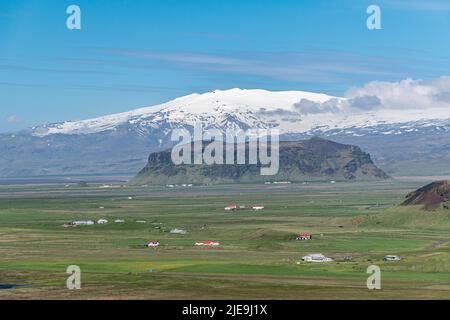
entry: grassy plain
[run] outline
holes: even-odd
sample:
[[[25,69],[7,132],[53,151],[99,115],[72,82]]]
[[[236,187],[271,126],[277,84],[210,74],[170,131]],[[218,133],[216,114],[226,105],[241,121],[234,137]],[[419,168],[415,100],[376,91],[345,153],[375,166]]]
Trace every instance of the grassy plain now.
[[[0,299],[334,299],[450,299],[450,218],[447,212],[425,213],[416,208],[397,208],[405,195],[426,182],[415,179],[400,179],[383,182],[349,182],[281,185],[250,185],[179,188],[145,188],[117,186],[109,188],[52,185],[16,186],[0,186],[0,284],[16,284],[25,286],[0,291]],[[366,289],[366,268],[373,263],[382,270],[382,290],[374,291]],[[66,267],[77,264],[82,270],[82,290],[66,290]],[[61,225],[74,220],[108,218],[109,224],[64,229]],[[304,254],[319,252],[335,260],[325,264],[297,263]],[[231,213],[223,210],[229,203],[266,205],[266,209],[261,211],[242,210]],[[194,247],[194,241],[221,240],[222,246],[215,248]],[[291,238],[300,231],[313,233],[312,241],[299,242]],[[398,254],[404,258],[398,262],[385,262],[381,259],[387,254]],[[161,247],[153,249],[144,247],[149,240],[160,240]],[[170,234],[172,228],[186,229],[187,235]],[[126,219],[124,224],[113,224],[114,219]],[[352,262],[344,262],[344,256],[353,256]],[[146,224],[135,223],[145,219]]]

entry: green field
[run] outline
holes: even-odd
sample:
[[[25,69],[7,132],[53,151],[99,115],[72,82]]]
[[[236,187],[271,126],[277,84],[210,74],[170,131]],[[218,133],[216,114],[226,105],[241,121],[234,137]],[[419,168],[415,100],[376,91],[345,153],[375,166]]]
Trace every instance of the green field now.
[[[0,284],[17,284],[26,286],[0,291],[0,299],[406,299],[450,299],[450,218],[447,212],[425,213],[416,208],[396,208],[407,193],[429,181],[410,179],[398,179],[384,182],[349,182],[281,185],[250,185],[177,188],[140,188],[117,186],[113,188],[46,186],[0,186]],[[77,264],[82,270],[82,290],[66,290],[66,267]],[[367,266],[377,264],[382,270],[382,290],[373,291],[366,288]],[[80,219],[96,219],[107,218],[110,224],[63,229],[62,224]],[[231,203],[265,205],[267,209],[260,211],[242,210],[232,213],[224,211],[224,206]],[[297,263],[303,255],[319,252],[335,260],[328,263]],[[222,246],[214,248],[194,247],[195,242],[205,240],[222,241]],[[301,232],[313,233],[313,240],[301,242],[293,240],[293,235]],[[389,253],[404,257],[400,262],[385,262],[381,259]],[[143,246],[150,240],[160,240],[161,247],[153,249]],[[189,233],[185,235],[169,233],[172,228],[186,229]],[[113,224],[114,219],[126,219],[124,224]],[[353,256],[353,261],[345,262],[344,256]],[[136,220],[145,220],[147,224],[138,224]]]

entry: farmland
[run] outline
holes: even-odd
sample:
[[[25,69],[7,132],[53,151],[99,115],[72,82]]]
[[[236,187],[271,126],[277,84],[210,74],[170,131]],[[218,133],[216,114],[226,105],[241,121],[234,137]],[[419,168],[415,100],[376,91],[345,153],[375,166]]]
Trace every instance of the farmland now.
[[[16,288],[0,291],[0,299],[382,299],[450,299],[450,250],[449,215],[445,212],[425,213],[416,208],[397,208],[406,194],[430,180],[412,178],[373,182],[318,182],[307,184],[275,185],[234,185],[182,188],[114,186],[100,189],[98,185],[64,187],[58,184],[0,186],[0,284],[17,284]],[[382,271],[382,291],[366,289],[367,266],[377,264]],[[78,264],[82,273],[82,290],[66,289],[66,267]],[[299,263],[301,256],[316,252],[323,253],[335,261],[326,263]],[[109,224],[63,228],[62,224],[81,219],[107,219]],[[262,211],[246,210],[227,212],[223,208],[231,203],[241,205],[260,204],[266,206]],[[195,241],[221,241],[220,247],[194,247]],[[294,241],[295,234],[308,231],[314,238],[309,241]],[[403,259],[397,262],[386,262],[381,259],[388,254],[400,255]],[[160,241],[161,247],[147,249],[145,245],[150,240]],[[176,228],[186,230],[188,234],[173,234],[169,231]],[[113,223],[117,219],[124,219],[125,223]],[[348,256],[352,256],[352,261],[343,261]]]

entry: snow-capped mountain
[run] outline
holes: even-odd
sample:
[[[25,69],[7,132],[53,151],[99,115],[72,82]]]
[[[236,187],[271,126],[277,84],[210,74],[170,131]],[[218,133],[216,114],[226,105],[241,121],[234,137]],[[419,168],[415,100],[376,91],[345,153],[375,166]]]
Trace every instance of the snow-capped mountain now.
[[[122,113],[81,121],[57,123],[33,128],[33,134],[37,136],[44,136],[54,134],[88,134],[97,133],[109,130],[114,130],[121,126],[126,125],[144,133],[155,128],[160,128],[163,123],[169,127],[177,127],[185,125],[192,126],[200,121],[205,127],[230,128],[241,128],[241,126],[252,128],[268,128],[279,125],[275,121],[289,124],[289,120],[282,117],[283,111],[290,112],[298,117],[293,107],[297,103],[303,99],[321,103],[335,98],[327,95],[298,91],[272,92],[264,90],[250,90],[232,89],[224,91],[218,90],[202,94],[194,94],[175,99],[164,104],[142,108]]]
[[[252,129],[278,128],[282,140],[292,140],[320,136],[344,143],[357,145],[371,154],[376,164],[391,175],[419,173],[426,174],[450,174],[450,167],[446,164],[450,159],[450,108],[430,107],[426,109],[403,108],[367,107],[368,103],[378,102],[369,97],[358,100],[317,93],[298,91],[273,92],[264,90],[253,90],[231,89],[189,95],[158,105],[82,121],[70,121],[33,127],[30,131],[0,135],[0,176],[23,176],[38,175],[118,173],[135,174],[143,167],[150,152],[166,149],[172,145],[170,132],[175,128],[185,128],[191,131],[195,124],[202,123],[204,128],[216,128],[223,131],[229,128]]]
[[[422,110],[418,109],[394,110],[379,109],[370,111],[348,108],[345,103],[347,99],[328,95],[301,91],[292,91],[274,92],[263,90],[250,90],[232,89],[223,91],[219,90],[202,94],[194,94],[186,96],[158,105],[82,121],[71,121],[41,126],[33,128],[33,135],[42,137],[54,134],[92,134],[114,130],[125,126],[130,130],[145,135],[156,129],[162,129],[167,133],[173,128],[192,126],[197,123],[202,123],[205,128],[215,127],[223,130],[229,128],[278,128],[281,134],[311,133],[316,134],[336,134],[341,133],[357,135],[373,133],[388,134],[398,134],[414,131],[432,126],[446,130],[450,117],[450,109],[440,108]]]

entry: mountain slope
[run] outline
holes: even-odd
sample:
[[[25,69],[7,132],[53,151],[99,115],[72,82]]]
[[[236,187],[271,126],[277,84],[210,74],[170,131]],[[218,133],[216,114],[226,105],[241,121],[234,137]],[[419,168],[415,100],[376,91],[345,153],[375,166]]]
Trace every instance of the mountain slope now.
[[[281,142],[279,149],[279,173],[273,176],[260,176],[261,165],[248,165],[248,145],[246,149],[247,160],[245,165],[232,164],[220,165],[174,165],[171,159],[171,150],[167,150],[150,154],[147,166],[130,182],[134,185],[195,184],[228,183],[243,183],[273,181],[286,181],[299,182],[307,180],[330,180],[385,179],[389,178],[384,172],[375,166],[368,155],[355,146],[339,144],[325,139],[314,138],[307,141]]]

